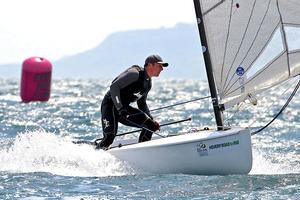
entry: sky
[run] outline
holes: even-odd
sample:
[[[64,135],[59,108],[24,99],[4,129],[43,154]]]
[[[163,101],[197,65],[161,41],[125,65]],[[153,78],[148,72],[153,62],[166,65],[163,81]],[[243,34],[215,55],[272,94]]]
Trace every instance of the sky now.
[[[171,27],[179,23],[196,23],[193,2],[192,0],[91,0],[0,0],[0,64],[9,63],[20,63],[25,59],[32,56],[41,56],[53,61],[67,55],[71,55],[88,50],[99,45],[109,34],[119,31],[167,27]]]

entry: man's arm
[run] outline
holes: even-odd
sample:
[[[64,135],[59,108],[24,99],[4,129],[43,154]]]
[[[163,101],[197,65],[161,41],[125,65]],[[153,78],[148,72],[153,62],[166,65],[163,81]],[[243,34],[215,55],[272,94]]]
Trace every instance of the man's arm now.
[[[150,111],[146,102],[148,92],[147,94],[140,98],[137,102],[138,108],[144,112],[152,119],[153,119],[152,114],[151,116]]]
[[[118,111],[119,110],[123,107],[121,100],[120,94],[120,90],[125,87],[138,80],[139,76],[139,72],[134,68],[130,68],[118,76],[113,82],[110,87],[110,93],[114,104]]]

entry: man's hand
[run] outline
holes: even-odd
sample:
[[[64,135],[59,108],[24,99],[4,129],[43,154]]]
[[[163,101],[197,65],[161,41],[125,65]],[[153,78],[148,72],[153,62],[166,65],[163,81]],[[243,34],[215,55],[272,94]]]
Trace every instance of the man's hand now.
[[[160,125],[157,121],[153,120],[154,121],[154,125],[155,131],[160,130]]]

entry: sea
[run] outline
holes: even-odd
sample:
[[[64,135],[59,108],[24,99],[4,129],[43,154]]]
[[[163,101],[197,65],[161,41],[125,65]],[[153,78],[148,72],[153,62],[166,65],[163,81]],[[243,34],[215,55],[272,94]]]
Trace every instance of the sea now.
[[[151,174],[146,172],[136,171],[130,166],[119,160],[103,150],[96,150],[90,145],[79,145],[72,142],[82,140],[93,141],[102,136],[100,105],[103,97],[109,87],[111,80],[82,79],[53,79],[51,85],[51,96],[48,102],[38,102],[22,103],[20,96],[20,79],[0,78],[0,199],[47,200],[57,199],[72,200],[107,200],[130,199],[136,200],[149,199],[153,200],[168,199],[173,200],[228,199],[265,199],[269,200],[278,199],[300,199],[300,90],[295,96],[283,113],[271,124],[266,128],[252,137],[253,165],[249,174],[241,175],[212,175],[166,174]],[[206,128],[215,128],[214,116],[209,95],[208,87],[206,81],[194,80],[154,78],[152,89],[148,95],[148,105],[151,110],[158,109],[151,113],[155,119],[162,124],[177,121],[191,117],[191,121],[172,124],[161,128],[160,134],[166,136]],[[254,131],[266,125],[279,111],[290,95],[296,82],[291,81],[257,96],[257,105],[253,105],[249,102],[243,103],[232,108],[225,113],[226,125],[233,127],[238,126],[247,127]],[[136,129],[120,125],[118,133],[125,133]],[[123,135],[123,138],[138,138],[138,133]]]

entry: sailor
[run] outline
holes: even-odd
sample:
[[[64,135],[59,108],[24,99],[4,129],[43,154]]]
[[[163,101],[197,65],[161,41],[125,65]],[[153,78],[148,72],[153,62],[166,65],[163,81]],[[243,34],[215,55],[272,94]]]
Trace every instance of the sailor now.
[[[112,144],[117,132],[119,122],[125,125],[135,127],[142,128],[138,142],[151,141],[152,133],[160,129],[159,123],[153,119],[146,102],[147,96],[152,84],[152,77],[158,77],[163,69],[163,67],[167,67],[168,63],[164,62],[159,55],[150,55],[145,60],[144,68],[137,65],[134,65],[123,72],[113,80],[109,90],[104,97],[101,106],[103,137],[102,141],[96,144],[98,149],[107,149]],[[137,103],[138,108],[132,107],[130,104],[134,102]]]

